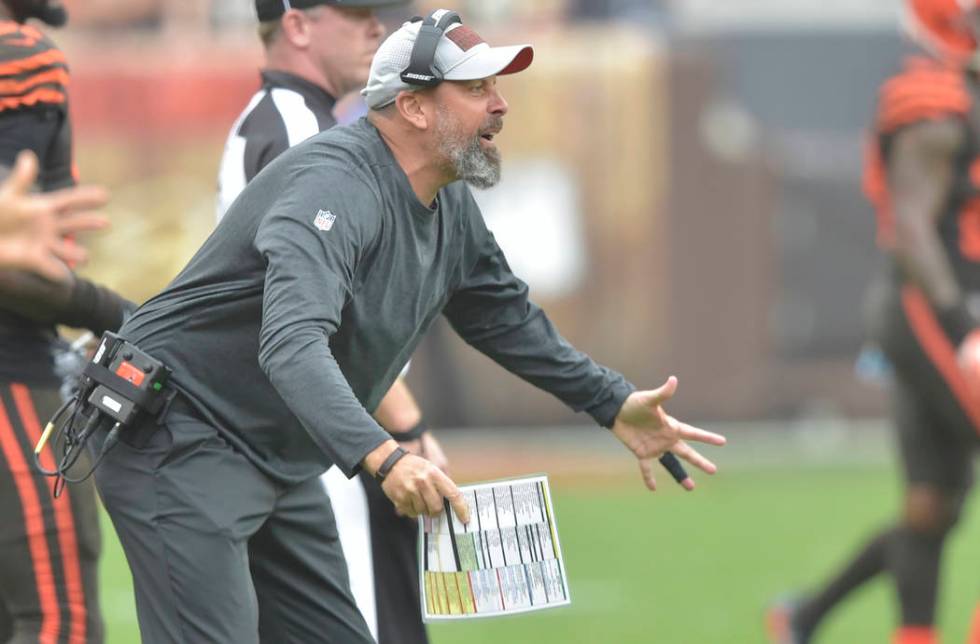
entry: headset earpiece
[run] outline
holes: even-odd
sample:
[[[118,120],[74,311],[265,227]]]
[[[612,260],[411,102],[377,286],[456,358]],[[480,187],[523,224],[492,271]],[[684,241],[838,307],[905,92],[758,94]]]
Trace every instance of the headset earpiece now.
[[[436,21],[435,12],[425,19],[417,16],[410,22],[422,21],[420,28],[413,47],[408,67],[400,75],[402,81],[408,84],[429,87],[435,86],[443,81],[443,76],[435,67],[434,60],[437,47],[440,40],[446,31],[454,24],[462,24],[462,20],[456,12],[447,11]]]

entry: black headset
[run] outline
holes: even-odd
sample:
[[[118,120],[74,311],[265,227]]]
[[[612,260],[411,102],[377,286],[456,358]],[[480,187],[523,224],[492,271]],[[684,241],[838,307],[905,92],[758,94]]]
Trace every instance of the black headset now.
[[[409,65],[400,75],[402,81],[408,84],[429,87],[437,85],[443,80],[443,75],[435,67],[435,55],[438,44],[445,32],[454,24],[462,24],[462,20],[456,12],[448,11],[439,20],[435,20],[435,12],[423,20],[419,15],[414,18],[410,22],[422,22],[412,50]]]

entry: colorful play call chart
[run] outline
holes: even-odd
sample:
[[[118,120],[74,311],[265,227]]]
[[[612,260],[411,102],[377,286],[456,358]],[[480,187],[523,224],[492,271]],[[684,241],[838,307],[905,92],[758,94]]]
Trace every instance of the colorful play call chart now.
[[[453,514],[451,530],[448,510],[436,518],[420,517],[420,581],[423,616],[426,621],[504,615],[570,604],[565,567],[561,552],[547,478],[543,475],[460,486],[470,507],[470,524],[465,526]]]

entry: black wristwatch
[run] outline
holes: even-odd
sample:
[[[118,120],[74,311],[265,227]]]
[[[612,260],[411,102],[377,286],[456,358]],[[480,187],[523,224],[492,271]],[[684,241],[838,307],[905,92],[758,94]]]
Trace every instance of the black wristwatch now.
[[[396,447],[382,463],[374,475],[379,484],[383,483],[393,467],[399,460],[409,453],[401,447]]]

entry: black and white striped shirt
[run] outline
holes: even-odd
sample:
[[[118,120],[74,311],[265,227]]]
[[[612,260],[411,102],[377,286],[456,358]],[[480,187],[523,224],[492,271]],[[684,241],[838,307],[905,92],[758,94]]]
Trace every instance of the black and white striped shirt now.
[[[285,150],[310,137],[335,125],[336,121],[332,113],[336,100],[322,88],[312,82],[290,73],[277,70],[264,70],[261,74],[263,86],[253,97],[231,128],[223,153],[218,178],[217,219],[221,219],[228,208],[245,186],[263,168]]]

